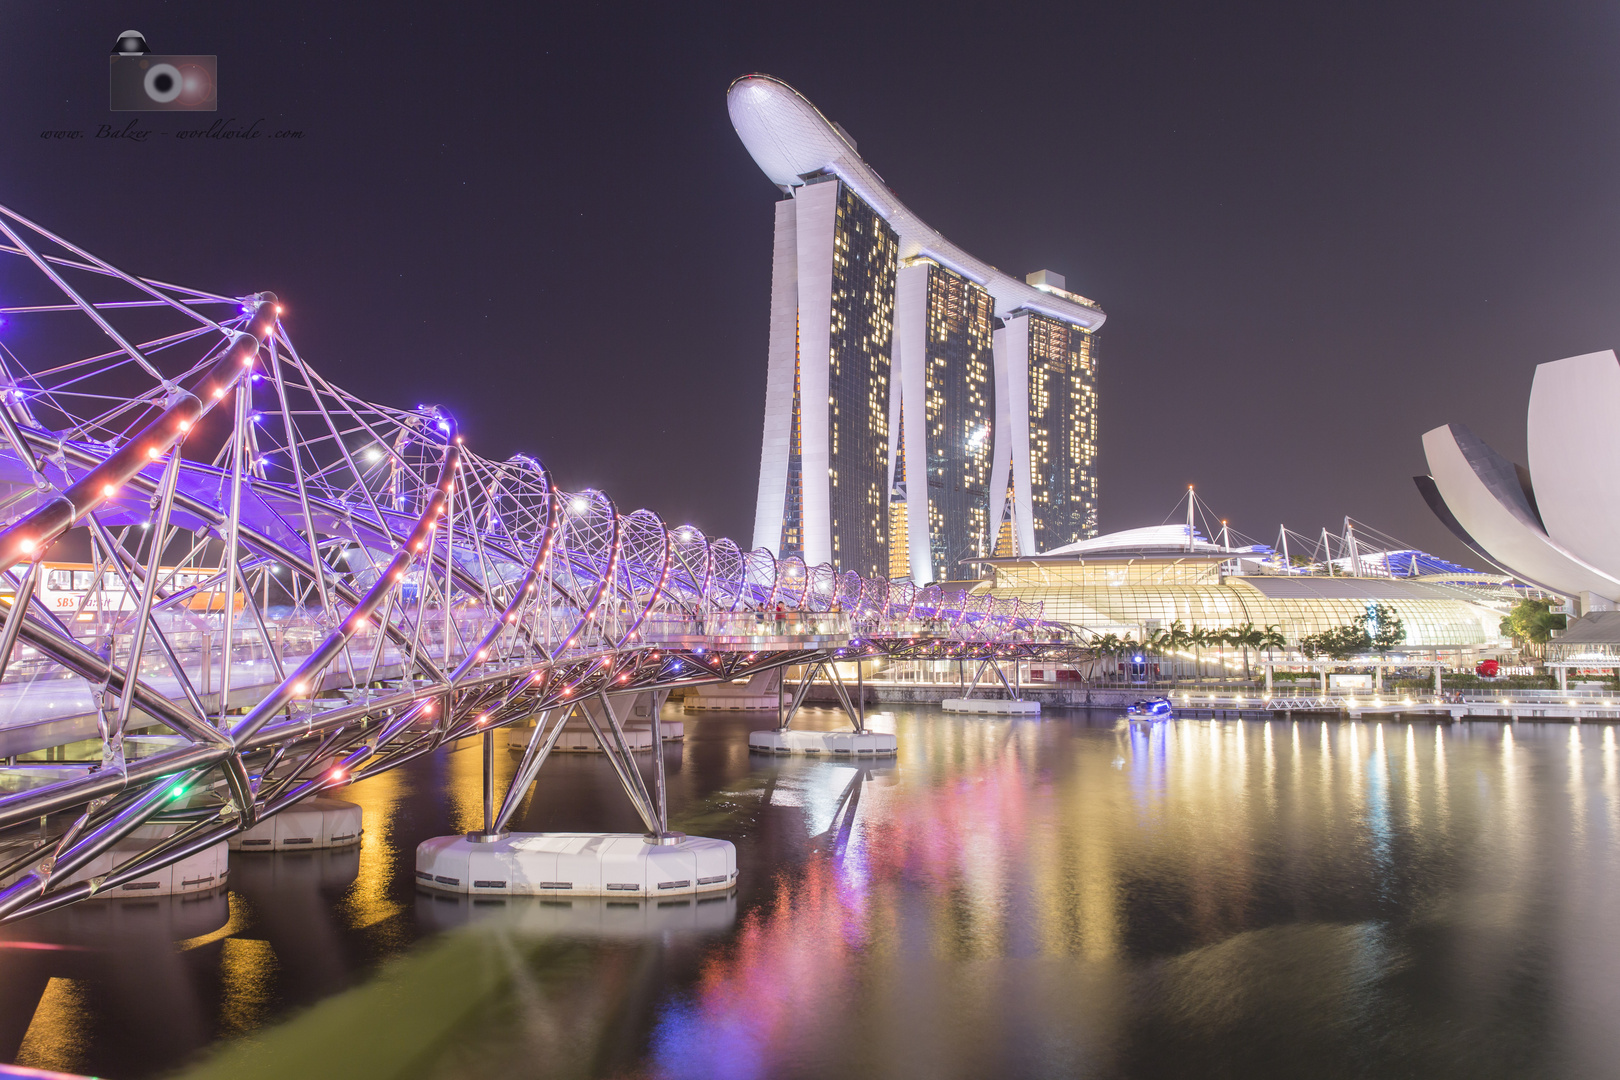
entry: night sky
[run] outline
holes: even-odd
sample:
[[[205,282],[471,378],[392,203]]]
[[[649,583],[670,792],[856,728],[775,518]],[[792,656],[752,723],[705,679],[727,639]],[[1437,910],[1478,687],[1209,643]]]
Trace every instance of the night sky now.
[[[1189,482],[1242,532],[1270,542],[1280,521],[1307,533],[1351,515],[1432,551],[1462,556],[1413,490],[1424,429],[1457,420],[1523,461],[1525,409],[1535,364],[1620,343],[1620,11],[1611,4],[1053,4],[581,5],[121,4],[23,5],[2,9],[7,63],[0,66],[0,201],[132,272],[228,293],[276,290],[300,352],[346,389],[388,405],[446,405],[484,456],[536,453],[565,487],[602,486],[625,512],[639,506],[749,541],[765,385],[773,189],[731,130],[724,95],[733,77],[758,70],[785,79],[846,128],[900,197],[954,242],[1011,273],[1051,268],[1109,312],[1101,340],[1101,527],[1112,530],[1162,522]],[[107,54],[124,28],[142,30],[154,52],[218,54],[219,113],[138,114],[145,141],[95,137],[131,118],[107,111]],[[258,140],[176,140],[172,133],[218,120],[262,133]]]

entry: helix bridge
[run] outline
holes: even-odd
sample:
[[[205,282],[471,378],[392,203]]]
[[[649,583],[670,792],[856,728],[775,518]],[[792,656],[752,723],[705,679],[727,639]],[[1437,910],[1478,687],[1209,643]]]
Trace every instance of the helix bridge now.
[[[369,404],[332,383],[298,353],[275,295],[226,296],[129,274],[0,206],[0,727],[0,921],[93,897],[210,848],[316,796],[484,733],[486,831],[499,832],[532,784],[569,716],[590,723],[651,837],[668,833],[661,754],[650,786],[623,738],[630,702],[649,702],[655,732],[664,695],[679,687],[740,680],[795,664],[804,674],[795,690],[778,690],[784,730],[814,677],[830,681],[861,730],[836,665],[869,657],[967,659],[990,663],[1083,652],[1077,637],[1020,602],[838,572],[667,524],[646,508],[623,514],[604,491],[562,491],[539,460],[479,458],[446,410]],[[493,792],[490,731],[535,723],[504,799]]]

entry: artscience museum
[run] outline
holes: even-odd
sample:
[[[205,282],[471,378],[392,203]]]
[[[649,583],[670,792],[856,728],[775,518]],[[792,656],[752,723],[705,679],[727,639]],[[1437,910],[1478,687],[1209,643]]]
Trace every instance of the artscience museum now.
[[[1613,351],[1601,351],[1538,365],[1529,403],[1527,438],[1528,468],[1502,456],[1460,423],[1429,430],[1422,438],[1430,474],[1413,478],[1432,509],[1462,542],[1486,561],[1528,583],[1571,598],[1579,614],[1616,609],[1620,600],[1620,424],[1620,360]]]

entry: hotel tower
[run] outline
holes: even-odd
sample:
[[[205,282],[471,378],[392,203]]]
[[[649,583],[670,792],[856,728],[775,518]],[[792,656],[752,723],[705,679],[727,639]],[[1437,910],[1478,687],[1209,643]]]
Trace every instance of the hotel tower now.
[[[738,78],[728,93],[729,114],[743,144],[784,197],[776,204],[766,407],[753,546],[867,575],[910,578],[919,583],[971,576],[962,562],[995,554],[1032,554],[1093,536],[1097,531],[1095,333],[1106,317],[1096,303],[1068,291],[1062,278],[1046,270],[1017,279],[963,252],[915,216],[859,156],[853,139],[790,86],[766,75]]]

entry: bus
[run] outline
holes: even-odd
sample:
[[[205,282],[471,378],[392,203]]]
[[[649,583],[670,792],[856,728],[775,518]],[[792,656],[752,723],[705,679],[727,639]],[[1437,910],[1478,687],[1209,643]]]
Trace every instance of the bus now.
[[[98,577],[94,563],[47,562],[40,565],[34,589],[36,601],[58,616],[72,616],[84,621],[94,619],[100,612],[132,612],[138,597],[129,595],[120,576],[110,568],[104,568]],[[223,589],[205,584],[221,576],[218,570],[206,567],[164,566],[159,569],[158,588],[165,595],[202,585],[182,602],[190,610],[203,613],[223,611],[226,603]],[[10,606],[15,600],[16,580],[9,577],[0,577],[0,605]],[[241,612],[245,598],[238,592],[234,599],[233,612]]]

